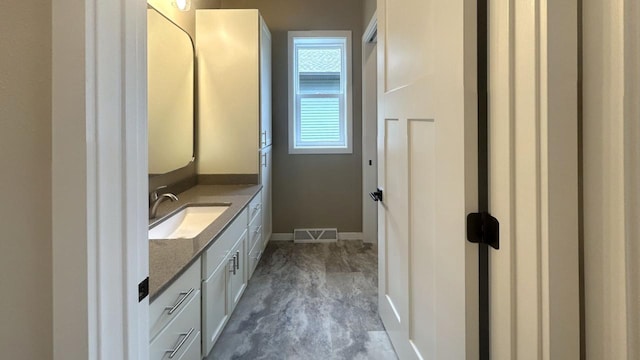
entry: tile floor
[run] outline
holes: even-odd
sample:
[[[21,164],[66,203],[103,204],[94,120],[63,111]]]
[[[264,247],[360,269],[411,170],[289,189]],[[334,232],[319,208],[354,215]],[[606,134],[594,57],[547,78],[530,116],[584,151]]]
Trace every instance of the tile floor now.
[[[343,241],[329,244],[295,244],[291,242],[270,242],[242,298],[207,360],[242,359],[298,359],[302,360],[327,359],[397,359],[377,313],[377,246],[359,241]]]

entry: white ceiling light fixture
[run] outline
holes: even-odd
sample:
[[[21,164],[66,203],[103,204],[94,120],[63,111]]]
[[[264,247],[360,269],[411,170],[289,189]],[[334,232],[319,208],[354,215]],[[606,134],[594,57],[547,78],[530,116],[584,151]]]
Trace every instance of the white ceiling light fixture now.
[[[189,11],[191,7],[191,0],[175,0],[173,3],[173,5],[181,11]]]

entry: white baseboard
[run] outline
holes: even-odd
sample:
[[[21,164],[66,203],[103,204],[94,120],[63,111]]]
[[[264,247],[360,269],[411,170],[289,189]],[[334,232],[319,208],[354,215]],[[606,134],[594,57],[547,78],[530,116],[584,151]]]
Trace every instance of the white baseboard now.
[[[334,243],[338,241],[334,239],[309,239],[307,240],[294,240],[292,241],[297,244],[301,244],[308,243],[306,244],[316,243],[314,244],[321,243]]]
[[[340,232],[338,236],[339,240],[363,240],[363,233],[361,232]]]
[[[272,233],[271,237],[271,241],[292,241],[293,239],[293,233]]]
[[[363,233],[359,232],[339,232],[338,235],[339,240],[363,240]],[[271,241],[293,241],[293,233],[273,233],[271,236]]]

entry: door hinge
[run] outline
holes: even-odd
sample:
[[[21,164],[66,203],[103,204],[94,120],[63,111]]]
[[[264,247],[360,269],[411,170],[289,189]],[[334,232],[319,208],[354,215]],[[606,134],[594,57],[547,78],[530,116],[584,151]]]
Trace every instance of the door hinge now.
[[[140,282],[138,286],[139,298],[139,302],[140,302],[149,295],[149,277],[148,277],[141,282]]]
[[[489,245],[495,249],[499,249],[499,223],[497,219],[487,212],[480,213],[470,213],[467,217],[467,240],[473,243],[480,243]]]

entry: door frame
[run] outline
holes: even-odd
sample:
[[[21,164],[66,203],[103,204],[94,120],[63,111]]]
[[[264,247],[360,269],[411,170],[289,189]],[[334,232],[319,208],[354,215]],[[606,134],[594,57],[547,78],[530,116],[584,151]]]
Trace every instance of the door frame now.
[[[637,315],[640,311],[640,265],[637,260],[640,256],[640,227],[637,220],[640,216],[640,87],[640,39],[637,35],[640,28],[640,7],[635,0],[616,0],[603,3],[592,1],[582,3],[582,86],[583,92],[582,113],[583,156],[582,160],[583,178],[583,279],[583,355],[587,358],[636,359],[640,357],[640,320]]]
[[[377,205],[371,198],[369,193],[375,191],[377,180],[377,115],[372,117],[366,115],[371,114],[377,114],[377,56],[376,52],[377,44],[377,12],[374,12],[362,37],[362,156],[362,200],[363,204],[362,213],[362,232],[364,242],[378,243],[377,228]],[[375,47],[371,54],[374,68],[372,72],[369,72],[367,66],[372,66],[367,61],[365,55],[371,47]],[[372,81],[375,82],[371,92],[367,94],[366,88],[370,85]],[[372,178],[367,177],[368,173]],[[368,163],[372,160],[372,164]]]
[[[147,156],[146,1],[56,0],[52,7],[53,82],[52,87],[52,107],[53,317],[53,359],[148,359],[148,295],[139,303],[138,284],[148,276],[147,203]]]
[[[490,252],[490,293],[491,359],[537,358],[542,359],[578,359],[580,355],[578,184],[578,0],[565,1],[537,0],[525,3],[514,0],[490,0],[489,23],[489,117],[490,211],[500,222],[500,250]]]

